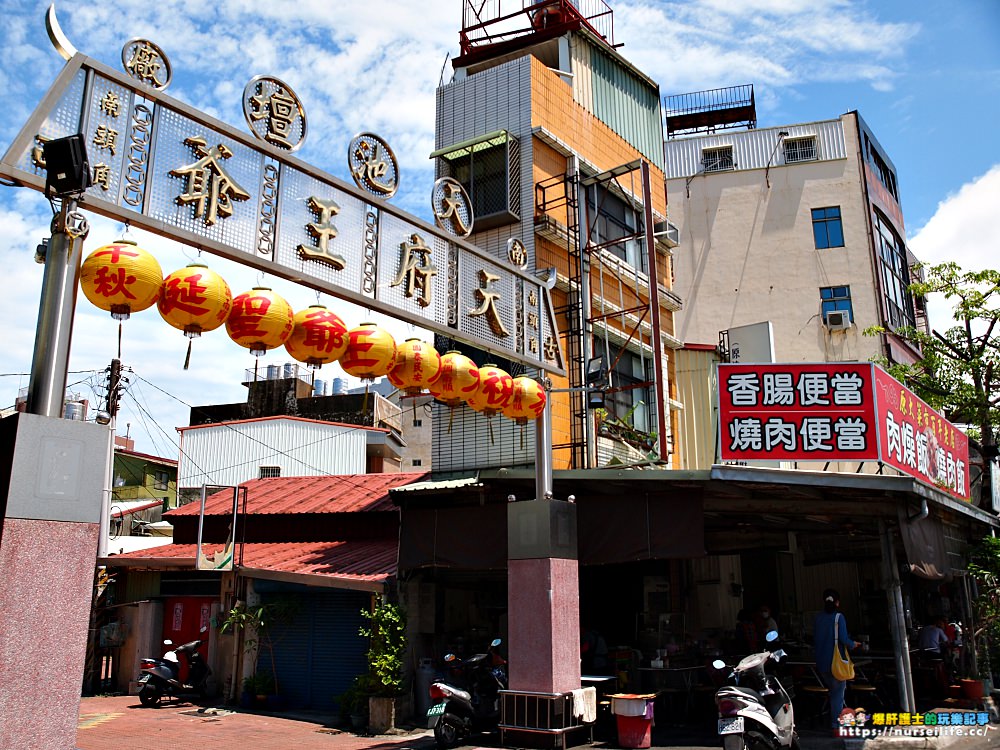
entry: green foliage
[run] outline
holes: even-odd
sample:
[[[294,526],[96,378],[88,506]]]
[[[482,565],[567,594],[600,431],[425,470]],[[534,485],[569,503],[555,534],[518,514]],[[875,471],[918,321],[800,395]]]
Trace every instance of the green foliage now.
[[[975,579],[979,594],[973,603],[976,619],[976,625],[973,635],[976,645],[976,658],[979,674],[983,676],[990,676],[991,666],[1000,669],[1000,538],[984,537],[970,551],[968,571]]]
[[[368,698],[376,693],[374,678],[370,675],[365,674],[356,676],[351,686],[343,693],[336,697],[341,718],[345,720],[352,715],[368,715]]]
[[[914,295],[942,294],[952,305],[956,325],[943,332],[935,330],[929,333],[911,328],[899,328],[895,333],[921,348],[923,359],[914,365],[892,365],[887,367],[890,373],[953,422],[975,426],[984,449],[996,445],[997,430],[1000,426],[1000,270],[964,271],[954,262],[927,267],[917,266],[925,271],[925,281],[913,284],[909,288]],[[880,326],[871,326],[863,332],[868,336],[886,333]]]
[[[269,674],[259,672],[244,678],[242,685],[242,692],[254,695],[266,695],[273,694],[276,689],[274,678]]]
[[[251,677],[260,680],[266,679],[271,680],[271,690],[260,691],[256,694],[273,693],[277,691],[277,678],[274,648],[276,640],[274,636],[274,627],[292,621],[300,608],[299,599],[292,597],[279,597],[265,604],[249,607],[243,602],[239,602],[228,613],[220,628],[221,632],[233,631],[242,633],[244,641],[244,648],[248,653],[261,646],[267,649],[271,664],[271,675],[259,673],[244,679],[244,685]]]
[[[369,647],[366,654],[371,676],[374,681],[374,693],[379,695],[394,696],[402,693],[403,675],[403,658],[406,647],[406,613],[399,605],[388,602],[381,596],[376,596],[375,607],[370,611],[362,609],[361,614],[369,622],[359,628],[359,634],[369,639]]]

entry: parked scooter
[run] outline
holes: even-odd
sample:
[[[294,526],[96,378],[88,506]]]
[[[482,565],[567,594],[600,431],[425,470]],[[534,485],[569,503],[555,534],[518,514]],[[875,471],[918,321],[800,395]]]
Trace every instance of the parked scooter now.
[[[143,658],[140,664],[142,673],[139,679],[141,686],[139,698],[142,705],[148,707],[157,705],[164,696],[179,698],[184,694],[204,698],[206,690],[206,681],[211,671],[197,649],[201,646],[202,640],[195,640],[166,652],[162,659]],[[187,682],[180,682],[180,661],[183,657],[187,667]],[[168,646],[172,645],[172,641],[165,639],[164,644]]]
[[[428,692],[434,703],[427,711],[428,728],[432,728],[439,748],[452,748],[473,733],[497,731],[500,715],[500,700],[499,691],[508,688],[507,663],[499,653],[500,638],[492,641],[486,653],[476,654],[460,661],[454,654],[447,654],[445,661],[452,669],[454,685],[442,680],[433,682]]]
[[[778,662],[787,654],[781,649],[773,651],[769,650],[746,656],[734,667],[730,667],[728,678],[732,683],[720,687],[715,696],[718,709],[718,733],[722,739],[724,750],[779,750],[783,748],[799,750],[798,736],[795,729],[792,696],[781,684],[775,675],[766,673],[765,668],[770,661]],[[766,642],[772,645],[778,638],[778,632],[772,631],[766,634]],[[727,669],[727,665],[721,660],[715,660],[712,665],[717,670]]]

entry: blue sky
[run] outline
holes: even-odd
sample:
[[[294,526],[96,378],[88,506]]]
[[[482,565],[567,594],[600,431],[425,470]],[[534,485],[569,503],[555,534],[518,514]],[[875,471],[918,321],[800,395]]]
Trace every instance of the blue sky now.
[[[621,53],[657,82],[663,95],[753,82],[761,127],[835,118],[847,110],[859,109],[896,166],[910,247],[929,263],[953,258],[968,268],[999,267],[1000,230],[994,216],[1000,197],[1000,142],[995,135],[1000,112],[1000,1],[958,0],[948,3],[839,0],[619,0],[610,2]],[[107,0],[56,5],[61,27],[78,50],[118,69],[122,45],[134,36],[151,39],[166,52],[176,72],[169,94],[238,128],[245,128],[241,106],[242,87],[255,75],[273,75],[287,82],[306,104],[310,133],[299,157],[348,181],[345,148],[356,132],[380,133],[396,150],[403,178],[395,203],[425,219],[433,176],[434,93],[447,56],[458,54],[461,0],[434,0],[429,3],[234,0],[216,4],[182,0],[141,3]],[[174,427],[187,423],[187,404],[243,401],[242,375],[255,361],[219,331],[195,342],[191,370],[182,371],[186,340],[150,310],[125,322],[122,358],[135,372],[119,418],[120,433],[128,423],[140,451],[176,456]],[[32,260],[35,244],[48,233],[49,207],[41,195],[28,189],[0,188],[0,257],[6,280],[0,311],[7,329],[0,361],[0,407],[10,406],[28,379],[42,271]],[[47,40],[43,21],[48,2],[0,0],[0,83],[7,115],[0,124],[0,148],[5,151],[64,63]],[[70,380],[75,390],[94,401],[96,376],[116,354],[117,326],[81,296],[76,314]],[[191,261],[196,253],[135,229],[132,236],[158,257],[166,274]],[[204,257],[239,293],[261,281],[257,274],[219,259]],[[262,279],[299,309],[316,301],[315,292],[275,279]],[[122,227],[94,216],[88,250],[118,238]],[[353,326],[369,315],[332,299],[322,299]],[[399,337],[420,333],[403,322],[389,325]],[[261,365],[288,362],[282,351],[268,353]],[[343,375],[334,364],[319,371],[324,380]]]

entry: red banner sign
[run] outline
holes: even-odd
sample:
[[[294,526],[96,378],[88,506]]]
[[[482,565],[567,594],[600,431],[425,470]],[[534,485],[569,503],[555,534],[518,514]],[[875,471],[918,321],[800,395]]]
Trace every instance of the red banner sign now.
[[[764,460],[781,461],[882,461],[907,474],[937,486],[962,499],[969,500],[968,437],[881,369],[869,363],[819,363],[815,364],[720,364],[719,369],[720,454],[722,461]]]
[[[969,500],[970,496],[968,464],[969,460],[969,437],[879,367],[875,369],[875,393],[879,423],[880,451],[882,461],[909,475],[936,485],[960,499]]]
[[[878,445],[872,383],[872,365],[857,363],[830,364],[724,364],[719,366],[721,437],[721,458],[726,461],[757,459],[785,461],[805,460],[818,461],[859,460],[878,460]]]

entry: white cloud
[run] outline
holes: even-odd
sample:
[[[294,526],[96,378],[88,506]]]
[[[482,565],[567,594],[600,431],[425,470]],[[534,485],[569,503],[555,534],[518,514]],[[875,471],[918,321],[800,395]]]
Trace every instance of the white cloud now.
[[[626,41],[625,54],[660,84],[663,93],[679,93],[750,81],[762,86],[786,87],[815,82],[864,82],[880,90],[889,90],[898,73],[888,62],[901,63],[908,44],[920,30],[918,24],[882,22],[860,4],[841,0],[810,2],[803,0],[680,0],[668,3],[634,3],[615,7],[616,38]]]
[[[1000,247],[1000,223],[995,219],[1000,191],[1000,164],[996,164],[982,176],[962,186],[959,191],[940,202],[932,218],[909,241],[910,248],[919,259],[928,265],[953,261],[966,270],[999,269],[1000,265],[998,251]],[[943,330],[952,326],[950,305],[939,295],[932,295],[928,301],[928,314],[932,328]]]

